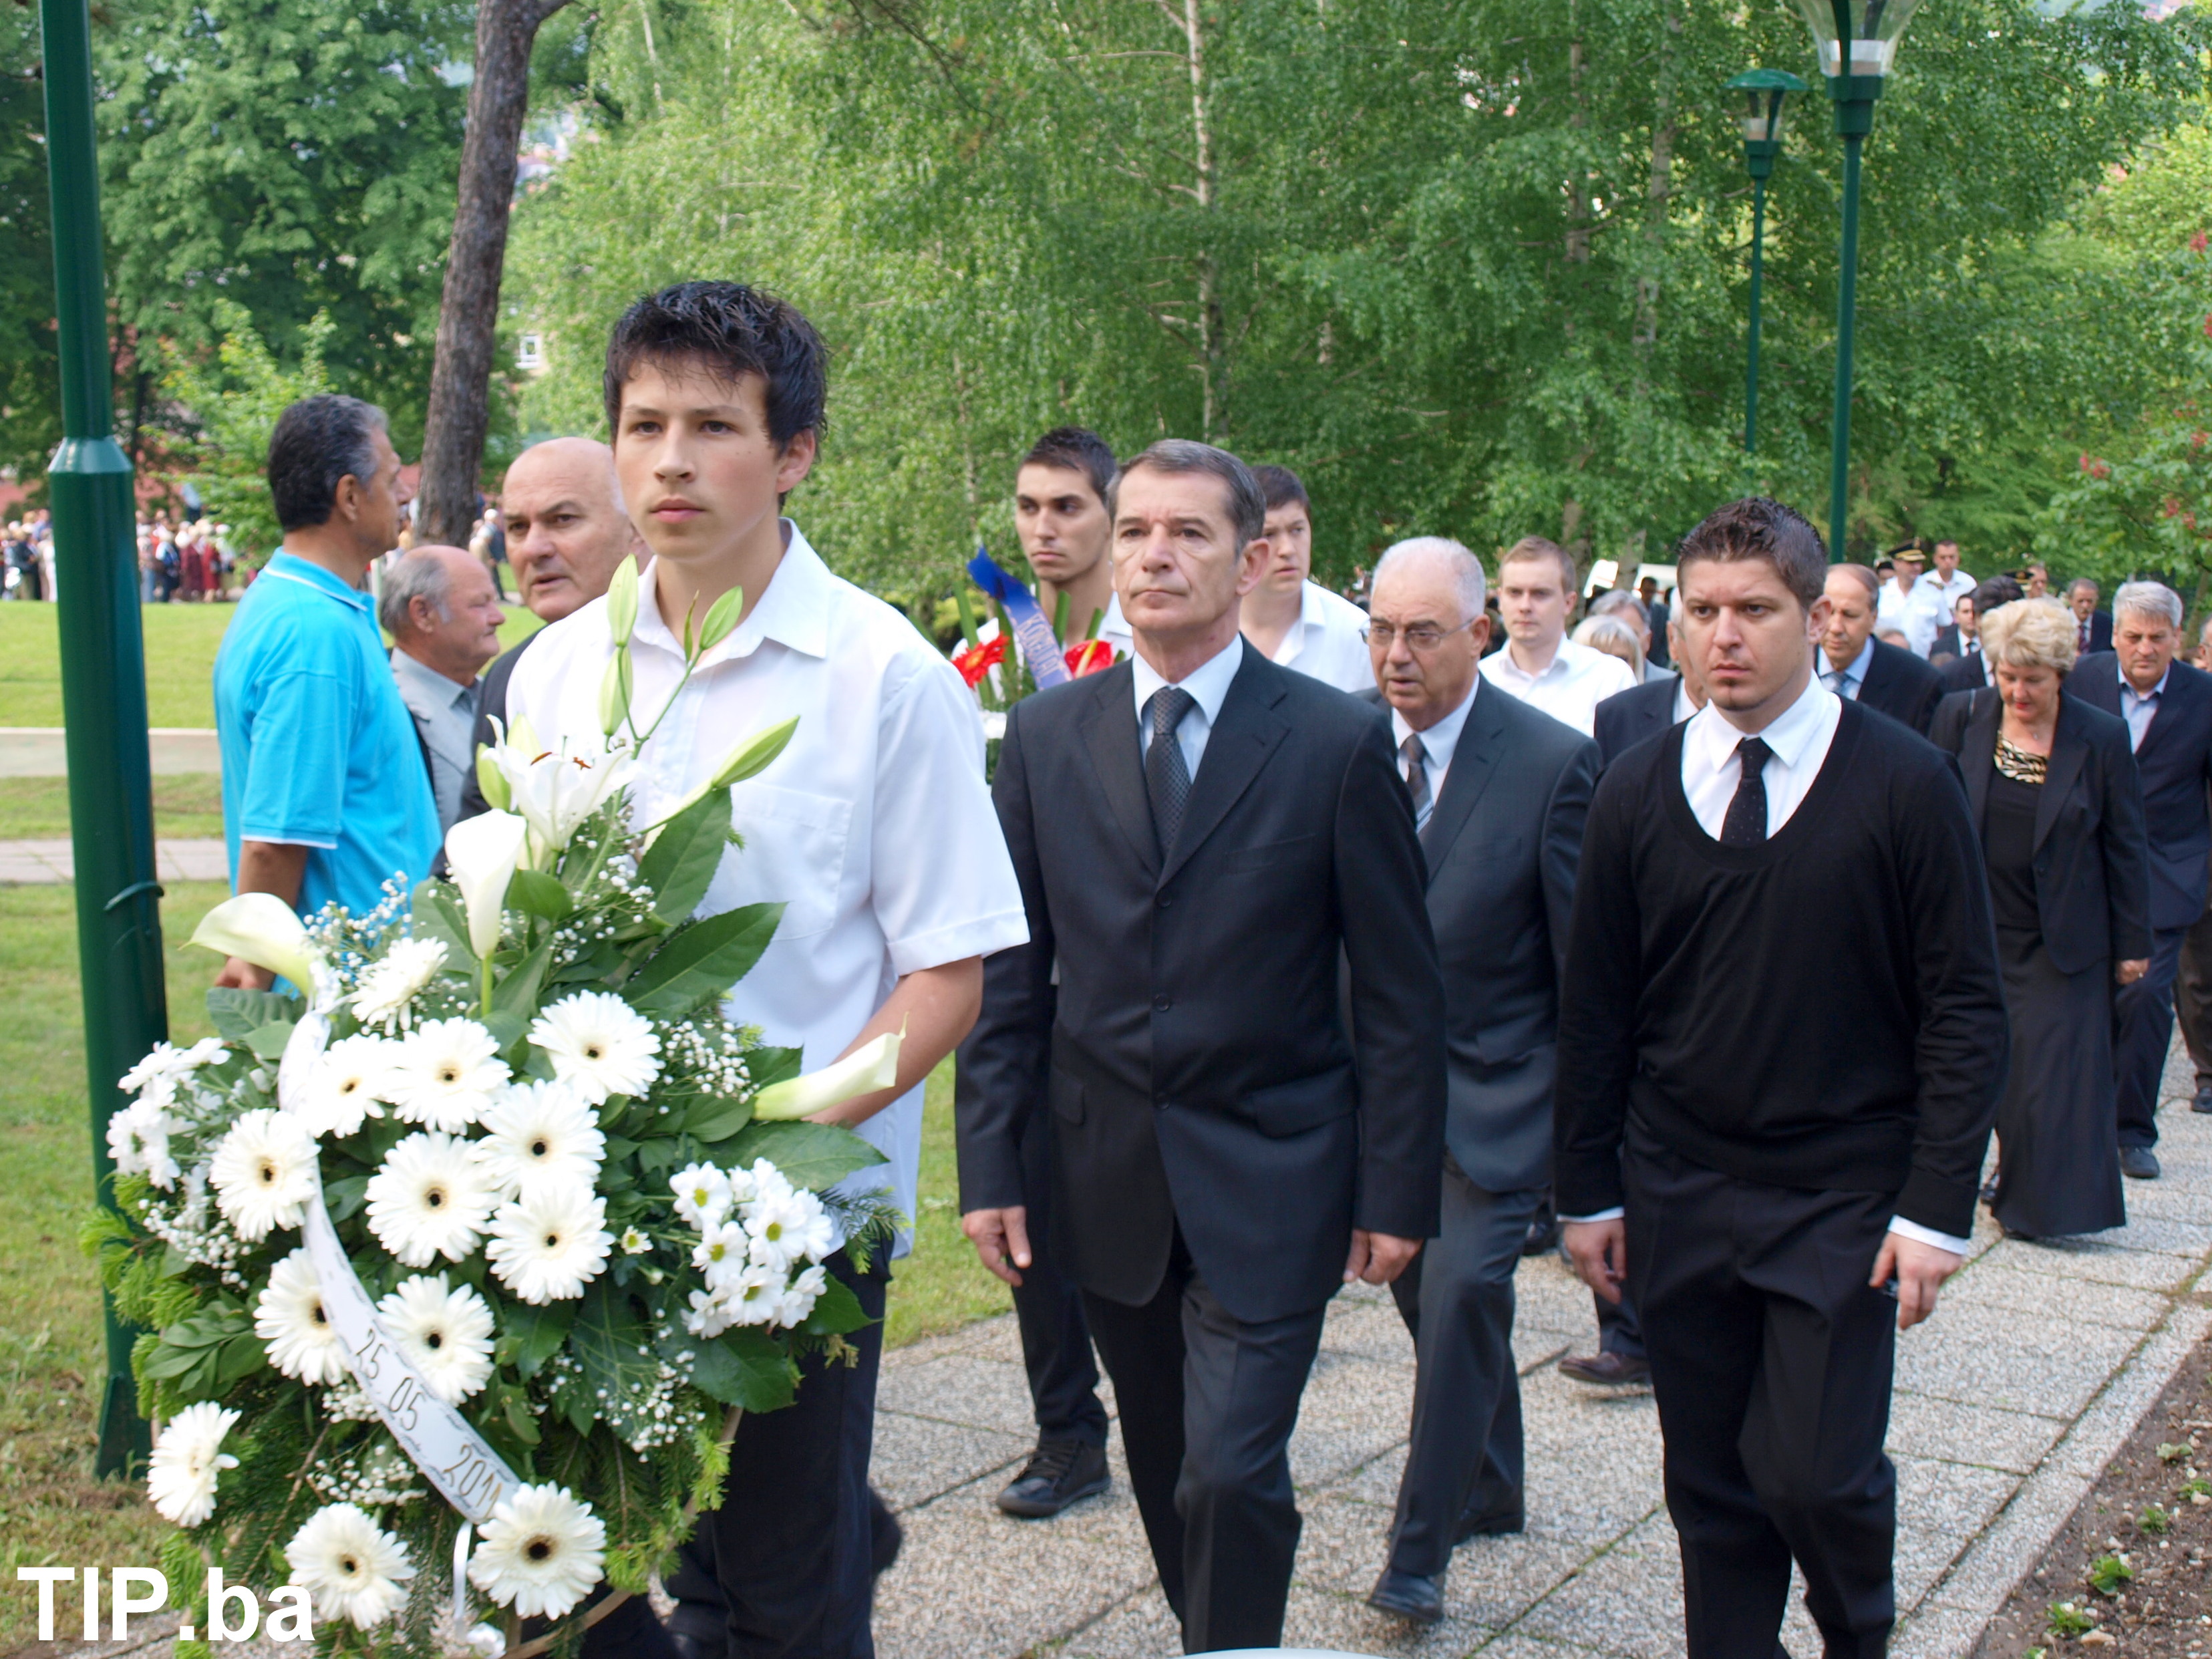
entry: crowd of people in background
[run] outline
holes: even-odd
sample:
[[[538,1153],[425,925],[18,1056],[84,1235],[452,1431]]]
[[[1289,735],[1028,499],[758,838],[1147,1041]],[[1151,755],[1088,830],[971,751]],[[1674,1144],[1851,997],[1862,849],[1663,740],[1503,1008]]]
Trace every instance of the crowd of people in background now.
[[[50,601],[55,597],[54,546],[50,513],[42,507],[6,525],[4,544],[0,544],[0,596],[9,600]]]
[[[233,579],[240,573],[240,559],[230,539],[230,528],[207,517],[179,518],[173,524],[167,509],[157,509],[149,520],[141,519],[136,531],[142,603],[202,603],[233,599]]]

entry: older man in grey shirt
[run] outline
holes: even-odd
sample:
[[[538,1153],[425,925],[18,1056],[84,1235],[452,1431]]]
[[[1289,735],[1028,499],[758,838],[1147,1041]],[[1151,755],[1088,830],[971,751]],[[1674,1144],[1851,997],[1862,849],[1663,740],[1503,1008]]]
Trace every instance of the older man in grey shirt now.
[[[398,689],[415,722],[436,802],[441,834],[460,817],[463,785],[474,763],[472,735],[481,696],[480,671],[500,653],[498,630],[505,619],[489,573],[483,562],[462,548],[430,544],[401,555],[384,569],[379,619],[395,641],[391,658]]]

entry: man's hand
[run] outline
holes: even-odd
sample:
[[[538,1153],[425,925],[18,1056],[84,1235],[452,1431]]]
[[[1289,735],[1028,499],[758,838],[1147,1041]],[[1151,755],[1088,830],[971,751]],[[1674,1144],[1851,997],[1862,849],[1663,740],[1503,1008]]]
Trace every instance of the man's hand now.
[[[1941,1285],[1963,1265],[1963,1256],[1892,1231],[1885,1236],[1869,1283],[1879,1290],[1895,1279],[1899,1331],[1906,1330],[1934,1312]]]
[[[2131,985],[2145,976],[2149,966],[2148,959],[2132,959],[2118,962],[2115,968],[2116,981],[2122,986]]]
[[[1354,1229],[1343,1279],[1346,1285],[1359,1280],[1379,1285],[1391,1284],[1403,1273],[1420,1250],[1423,1241]]]
[[[1033,1261],[1026,1226],[1026,1207],[1018,1206],[995,1209],[981,1209],[963,1214],[961,1228],[974,1245],[984,1267],[1011,1286],[1019,1286],[1023,1281],[1018,1270],[1029,1267]]]
[[[1597,1296],[1612,1304],[1619,1304],[1626,1275],[1626,1229],[1623,1218],[1589,1222],[1565,1222],[1562,1239],[1578,1274]]]
[[[222,969],[214,981],[216,988],[270,989],[276,978],[275,973],[234,956],[227,957]]]

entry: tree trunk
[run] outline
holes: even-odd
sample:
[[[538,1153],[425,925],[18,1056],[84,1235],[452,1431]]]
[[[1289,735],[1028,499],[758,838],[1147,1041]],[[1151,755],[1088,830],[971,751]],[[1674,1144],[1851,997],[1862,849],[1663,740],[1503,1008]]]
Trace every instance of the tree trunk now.
[[[520,136],[527,106],[529,61],[536,32],[566,0],[479,0],[474,68],[460,166],[457,204],[436,338],[416,508],[416,542],[466,545],[474,522],[488,414],[488,394]]]
[[[1210,443],[1221,421],[1226,374],[1224,328],[1215,257],[1209,245],[1200,252],[1198,262],[1198,327],[1202,397],[1201,437]],[[1194,196],[1211,232],[1210,219],[1216,200],[1216,176],[1204,70],[1202,23],[1198,0],[1185,0],[1181,26],[1187,38],[1195,156]]]

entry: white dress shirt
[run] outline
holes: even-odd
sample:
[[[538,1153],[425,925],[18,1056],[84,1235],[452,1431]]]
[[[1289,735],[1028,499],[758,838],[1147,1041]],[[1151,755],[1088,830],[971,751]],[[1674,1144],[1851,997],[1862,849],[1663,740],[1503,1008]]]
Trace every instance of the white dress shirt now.
[[[1912,597],[1912,591],[1900,589],[1894,580],[1882,581],[1877,596],[1876,633],[1885,629],[1893,629],[1911,637],[1909,612]]]
[[[1686,684],[1678,678],[1673,704],[1673,723],[1680,724],[1693,717],[1699,707],[1692,699]]]
[[[1636,686],[1635,674],[1625,660],[1563,638],[1550,665],[1540,674],[1530,675],[1514,660],[1512,643],[1481,659],[1481,674],[1501,690],[1577,729],[1586,736],[1593,735],[1595,704],[1611,696]]]
[[[973,702],[957,674],[900,612],[832,574],[794,526],[784,520],[785,555],[749,617],[704,659],[679,694],[683,650],[660,616],[652,564],[644,572],[632,645],[636,724],[648,728],[674,693],[675,703],[646,748],[632,791],[634,822],[648,823],[714,772],[738,742],[795,714],[799,721],[787,748],[763,773],[732,789],[732,824],[744,845],[727,850],[699,912],[710,915],[757,901],[787,904],[773,943],[724,1004],[732,1020],[757,1025],[769,1045],[801,1045],[804,1070],[827,1066],[850,1043],[905,975],[1022,944],[1028,937],[1024,904],[985,781],[983,742]],[[510,717],[527,716],[543,743],[599,741],[598,691],[612,649],[603,597],[550,627],[517,665],[507,691]],[[854,1182],[888,1185],[903,1213],[915,1214],[923,1097],[919,1085],[857,1128],[889,1161]]]
[[[1402,746],[1408,737],[1419,736],[1427,756],[1423,767],[1428,787],[1427,805],[1419,816],[1417,831],[1425,826],[1442,793],[1456,746],[1480,690],[1481,680],[1480,674],[1462,702],[1426,730],[1417,732],[1395,707],[1391,712],[1394,745],[1401,750],[1398,769],[1410,787],[1412,781],[1402,756]]]
[[[1824,652],[1816,647],[1815,664],[1820,681],[1837,696],[1855,702],[1859,699],[1864,679],[1874,656],[1875,640],[1870,634],[1857,656],[1842,670],[1836,670]]]
[[[1309,580],[1303,584],[1300,617],[1288,630],[1270,659],[1352,694],[1374,689],[1376,679],[1367,641],[1368,614],[1355,605]]]
[[[1914,651],[1923,658],[1930,653],[1936,632],[1954,621],[1954,612],[1957,599],[1972,592],[1978,585],[1973,578],[1962,569],[1955,570],[1948,581],[1932,568],[1920,577],[1906,603],[1905,630]]]
[[[1685,796],[1700,826],[1708,836],[1717,841],[1742,773],[1737,746],[1746,736],[1758,735],[1771,751],[1760,775],[1766,787],[1769,839],[1779,832],[1802,803],[1827,756],[1841,719],[1841,700],[1814,676],[1791,707],[1755,735],[1737,729],[1711,703],[1689,719],[1684,729],[1680,777]],[[1887,1231],[1964,1256],[1972,1243],[1897,1217]],[[1625,1212],[1618,1207],[1595,1214],[1563,1219],[1594,1222],[1620,1218]]]
[[[1225,647],[1179,682],[1170,682],[1133,650],[1131,654],[1140,755],[1148,754],[1152,738],[1152,720],[1146,706],[1156,691],[1173,683],[1191,695],[1196,702],[1178,725],[1176,735],[1189,778],[1195,781],[1209,734],[1241,664],[1244,647],[1241,635],[1233,635]]]
[[[2119,674],[2121,712],[2130,731],[2132,750],[2138,750],[2150,728],[2160,705],[2160,700],[2166,688],[2171,671],[2170,664],[2154,687],[2147,693],[2137,693],[2123,670]]]

